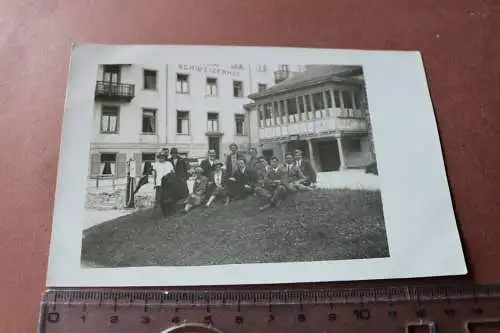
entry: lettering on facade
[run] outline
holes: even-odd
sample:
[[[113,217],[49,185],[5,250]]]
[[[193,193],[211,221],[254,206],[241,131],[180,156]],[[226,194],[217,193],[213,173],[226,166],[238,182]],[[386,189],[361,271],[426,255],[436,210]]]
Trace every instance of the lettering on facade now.
[[[190,72],[202,72],[218,76],[226,76],[235,77],[240,76],[239,70],[243,69],[242,65],[232,65],[230,70],[226,69],[223,69],[218,66],[210,65],[197,65],[179,64],[177,68],[181,71]],[[232,67],[234,66],[241,66],[241,68]]]
[[[263,64],[265,65],[257,65],[256,70],[258,72],[267,72],[267,65]]]

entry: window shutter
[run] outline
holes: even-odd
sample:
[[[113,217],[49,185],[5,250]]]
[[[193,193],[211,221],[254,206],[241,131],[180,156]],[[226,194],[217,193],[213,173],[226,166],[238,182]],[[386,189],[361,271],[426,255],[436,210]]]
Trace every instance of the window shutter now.
[[[126,177],[127,173],[127,157],[126,153],[118,153],[116,159],[116,173],[118,178]]]
[[[133,156],[135,163],[136,176],[139,177],[143,175],[142,160],[142,154],[140,153],[134,153]]]
[[[91,154],[91,161],[90,165],[91,169],[90,172],[90,176],[93,178],[95,178],[100,175],[100,154],[98,153],[95,153]]]

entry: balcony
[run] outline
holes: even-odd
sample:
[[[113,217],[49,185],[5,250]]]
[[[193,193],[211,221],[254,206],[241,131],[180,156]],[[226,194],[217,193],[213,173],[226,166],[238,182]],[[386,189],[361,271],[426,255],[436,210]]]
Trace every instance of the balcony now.
[[[273,123],[270,119],[266,119],[267,123],[264,128],[259,128],[259,139],[270,140],[282,138],[286,138],[290,136],[297,135],[309,137],[315,137],[328,136],[336,132],[357,132],[362,133],[368,131],[368,123],[364,117],[355,117],[347,116],[345,110],[340,111],[329,117],[319,119],[297,120],[294,122],[293,116],[289,116],[288,122],[282,123],[277,122]]]
[[[129,102],[135,97],[135,85],[131,84],[118,83],[112,82],[101,81],[97,81],[96,85],[95,94],[95,101]]]

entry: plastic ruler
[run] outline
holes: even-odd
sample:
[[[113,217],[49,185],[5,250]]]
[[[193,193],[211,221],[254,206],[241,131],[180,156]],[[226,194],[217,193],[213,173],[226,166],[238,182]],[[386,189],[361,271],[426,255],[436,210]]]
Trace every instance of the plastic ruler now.
[[[445,333],[472,332],[477,333],[500,332],[500,286],[456,286],[396,287],[308,290],[245,290],[241,291],[225,290],[198,291],[131,289],[49,289],[43,296],[39,326],[39,333],[106,333],[110,332],[131,333],[237,333],[349,333],[353,332],[362,333],[409,333],[434,332]]]

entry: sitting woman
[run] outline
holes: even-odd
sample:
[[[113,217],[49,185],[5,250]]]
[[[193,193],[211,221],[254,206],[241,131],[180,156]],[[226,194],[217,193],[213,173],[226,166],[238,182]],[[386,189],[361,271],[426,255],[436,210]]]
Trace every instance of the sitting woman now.
[[[195,175],[192,192],[185,201],[186,203],[184,210],[187,213],[193,208],[200,205],[205,198],[208,186],[208,177],[203,175],[204,170],[200,166],[194,169]]]
[[[210,207],[217,198],[224,197],[226,206],[229,202],[229,197],[227,193],[226,187],[227,177],[226,172],[222,169],[223,163],[219,161],[214,161],[214,170],[211,174],[209,182],[208,192],[209,194],[209,198],[206,204],[206,207]]]
[[[167,156],[161,152],[158,156],[158,160],[154,166],[154,171],[156,194],[156,205],[160,206],[163,216],[166,217],[172,214],[175,210],[176,206],[179,201],[184,199],[183,185],[175,174],[175,169],[172,163],[167,160]]]

